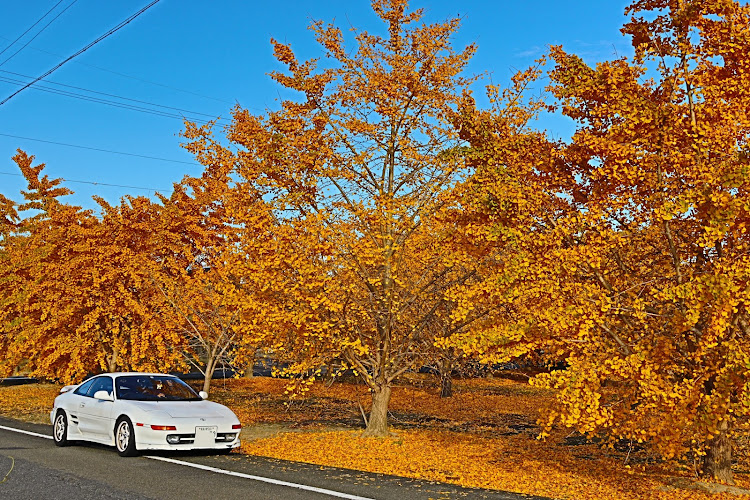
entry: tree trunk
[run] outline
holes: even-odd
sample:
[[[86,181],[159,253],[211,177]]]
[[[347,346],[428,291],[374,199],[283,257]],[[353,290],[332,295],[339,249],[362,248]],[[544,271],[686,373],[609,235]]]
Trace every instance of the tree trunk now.
[[[732,460],[732,442],[729,433],[729,423],[725,420],[719,423],[718,428],[719,434],[716,435],[709,441],[703,465],[703,475],[714,480],[733,485]]]
[[[206,364],[204,376],[203,392],[209,393],[210,385],[215,368],[216,360],[209,359]]]
[[[372,406],[367,424],[367,428],[363,434],[365,436],[376,436],[380,437],[389,435],[388,416],[388,409],[391,392],[391,387],[386,384],[376,386],[372,394]]]
[[[118,351],[117,347],[113,346],[112,352],[107,356],[108,372],[112,373],[117,371]]]
[[[441,391],[440,395],[442,399],[443,398],[451,397],[453,393],[452,388],[452,379],[451,375],[452,371],[452,364],[450,360],[446,359],[439,362],[438,364],[440,375],[440,379]]]
[[[440,393],[441,398],[445,398],[452,397],[453,393],[452,388],[452,379],[450,373],[445,374],[441,374],[441,395]]]
[[[210,385],[213,373],[213,370],[209,371],[211,372],[207,371],[206,372],[204,380],[203,389],[201,389],[207,393],[209,393]]]
[[[253,368],[254,370],[255,360],[255,354],[253,351],[253,353],[246,365],[243,374],[243,378],[252,378],[254,377]]]

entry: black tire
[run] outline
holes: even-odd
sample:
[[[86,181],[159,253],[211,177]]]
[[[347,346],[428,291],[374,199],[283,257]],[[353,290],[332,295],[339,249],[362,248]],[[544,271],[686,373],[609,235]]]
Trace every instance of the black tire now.
[[[133,426],[129,418],[123,416],[118,419],[115,426],[114,436],[115,438],[115,445],[119,455],[123,457],[130,457],[137,456],[138,452],[136,448],[134,430]]]
[[[58,410],[53,423],[53,438],[55,445],[60,447],[67,446],[72,443],[68,438],[68,422],[66,413],[62,410]]]

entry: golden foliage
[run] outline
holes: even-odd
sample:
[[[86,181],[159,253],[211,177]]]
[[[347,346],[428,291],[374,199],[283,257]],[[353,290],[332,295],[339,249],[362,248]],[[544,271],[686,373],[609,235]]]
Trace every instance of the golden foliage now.
[[[91,373],[120,370],[167,371],[186,367],[185,358],[214,365],[205,353],[234,350],[255,340],[248,334],[240,343],[233,320],[218,329],[223,343],[210,336],[215,333],[185,328],[196,315],[184,315],[184,311],[223,311],[217,317],[238,319],[238,303],[249,304],[249,294],[240,300],[226,273],[219,273],[220,250],[231,244],[233,228],[220,203],[227,184],[220,169],[208,169],[201,178],[186,177],[169,198],[159,196],[159,203],[144,197],[124,197],[116,207],[95,196],[101,215],[65,203],[58,198],[70,192],[58,187],[60,179],[50,180],[43,174],[44,164],[33,166],[34,157],[20,151],[13,159],[26,178],[29,190],[22,193],[25,203],[18,205],[0,198],[0,283],[0,374],[23,373],[55,380],[76,381]],[[215,273],[191,278],[191,271],[213,266]],[[179,306],[170,299],[175,293],[181,297]]]
[[[386,37],[360,31],[349,48],[341,29],[317,21],[310,27],[328,62],[299,61],[290,46],[272,40],[275,58],[286,68],[270,76],[298,99],[281,101],[279,108],[257,117],[237,106],[227,133],[231,148],[213,138],[211,126],[185,125],[186,148],[206,167],[200,178],[186,177],[168,198],[125,197],[117,207],[98,199],[101,215],[61,201],[70,192],[20,149],[14,159],[28,184],[21,203],[0,197],[0,374],[28,373],[56,380],[78,380],[87,373],[130,369],[169,370],[190,362],[209,372],[222,357],[250,367],[259,345],[299,379],[229,383],[229,387],[274,395],[271,401],[218,392],[249,423],[280,418],[264,411],[287,399],[278,385],[296,385],[299,394],[284,407],[288,420],[358,419],[360,410],[370,410],[367,434],[387,435],[390,408],[401,426],[496,428],[516,414],[541,422],[552,439],[562,426],[592,437],[647,445],[666,459],[705,458],[706,470],[719,480],[732,481],[728,438],[747,437],[750,426],[750,83],[750,6],[735,0],[637,0],[625,10],[633,16],[622,31],[631,36],[636,54],[592,66],[557,46],[538,65],[515,75],[509,88],[487,87],[491,109],[477,111],[470,89],[473,79],[461,76],[476,47],[454,50],[452,43],[460,19],[421,25],[422,10],[409,11],[406,0],[373,0],[373,10],[389,30]],[[560,362],[565,368],[539,375],[523,396],[466,383],[453,400],[437,400],[429,391],[393,386],[411,367],[437,363],[445,376],[460,358],[494,360],[520,357]],[[578,124],[569,142],[554,141],[529,126],[538,111],[560,111]],[[312,381],[325,366],[353,370],[367,388],[343,384],[327,390]],[[405,433],[403,446],[414,446],[415,455],[447,441],[447,435]],[[549,101],[525,97],[549,60]],[[354,446],[351,434],[329,434],[330,440]],[[475,441],[458,439],[473,458]]]
[[[238,245],[251,257],[242,280],[259,284],[267,299],[264,315],[273,319],[273,353],[290,362],[286,372],[308,375],[331,361],[353,369],[372,390],[373,403],[368,426],[374,434],[386,433],[390,388],[395,378],[433,353],[434,339],[464,328],[483,314],[452,324],[447,290],[481,279],[482,249],[467,249],[453,240],[452,215],[461,210],[452,190],[468,173],[454,119],[462,103],[470,99],[471,78],[461,76],[476,48],[472,45],[456,51],[451,43],[461,21],[457,18],[434,24],[422,23],[422,10],[409,11],[406,0],[374,0],[373,10],[387,28],[385,37],[362,31],[347,45],[341,28],[315,21],[310,27],[327,61],[325,69],[318,68],[318,60],[299,61],[291,46],[272,40],[274,55],[284,68],[270,76],[296,98],[282,101],[279,109],[257,116],[237,106],[228,134],[232,149],[213,139],[211,128],[188,124],[184,136],[189,140],[186,146],[204,165],[229,164],[238,180],[237,198],[262,196],[276,224],[268,226],[266,234],[243,236]]]
[[[468,351],[501,358],[542,353],[549,359],[565,363],[565,369],[537,376],[538,386],[556,389],[558,404],[545,419],[587,434],[646,443],[665,457],[705,455],[705,472],[724,481],[731,481],[729,447],[722,444],[734,432],[747,435],[750,418],[750,241],[746,229],[750,214],[750,158],[747,147],[750,129],[750,6],[736,1],[671,2],[664,0],[634,1],[627,11],[634,16],[622,31],[632,34],[636,55],[590,65],[559,47],[551,48],[550,97],[554,107],[577,123],[570,143],[558,143],[531,131],[515,136],[503,110],[466,112],[465,134],[474,147],[475,189],[466,200],[473,221],[504,255],[495,269],[494,288],[474,287],[457,296],[456,314],[465,314],[480,299],[497,301],[509,311],[505,321],[451,339]]]

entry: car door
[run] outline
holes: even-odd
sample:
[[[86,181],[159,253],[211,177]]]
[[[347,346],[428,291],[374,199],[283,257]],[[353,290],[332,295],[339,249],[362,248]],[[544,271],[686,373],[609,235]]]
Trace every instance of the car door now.
[[[93,383],[87,388],[85,395],[81,394],[81,398],[78,403],[78,409],[79,427],[83,433],[90,434],[90,437],[97,440],[109,440],[112,425],[110,420],[113,406],[113,401],[95,399],[94,396],[98,391],[106,391],[111,397],[113,394],[113,382],[111,377],[107,376],[101,376],[93,379]]]
[[[74,435],[77,431],[83,438],[89,438],[91,431],[86,419],[81,420],[81,409],[85,408],[88,398],[87,393],[95,381],[93,378],[84,382],[75,389],[68,399],[65,409],[69,416],[69,423]]]

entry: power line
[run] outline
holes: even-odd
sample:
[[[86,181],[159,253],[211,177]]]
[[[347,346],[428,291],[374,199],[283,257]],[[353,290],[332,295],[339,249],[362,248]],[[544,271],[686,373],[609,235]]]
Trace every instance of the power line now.
[[[22,38],[30,31],[40,22],[56,8],[65,0],[60,0],[50,9],[41,17],[25,31],[8,45],[0,52],[0,56],[1,55],[12,46]]]
[[[31,141],[39,142],[76,148],[96,151],[129,156],[175,163],[185,164],[195,166],[201,166],[194,162],[190,162],[163,158],[137,154],[110,150],[91,147],[71,144],[52,141],[32,138],[25,137],[2,133],[0,133],[0,136]]]
[[[2,66],[14,57],[23,50],[35,39],[48,27],[65,12],[74,4],[75,4],[77,0],[74,0],[68,5],[59,13],[51,20],[18,50],[6,59],[0,64],[0,68]]]
[[[136,99],[125,97],[119,95],[102,92],[62,83],[50,81],[51,80],[44,80],[44,82],[49,84],[80,90],[91,93],[139,103],[179,111],[185,112],[190,114],[211,117],[216,117],[212,114],[193,111],[181,108],[173,107]],[[4,70],[0,70],[0,72],[22,77],[25,78],[32,78],[30,76]]]
[[[115,71],[105,68],[80,61],[75,61],[75,64],[86,66],[94,69],[137,81],[191,95],[231,105],[236,104],[234,102],[205,95],[191,91],[152,81]],[[64,57],[62,55],[35,47],[31,47],[32,50],[57,57]],[[0,35],[0,38],[6,40],[11,40],[8,38]]]
[[[112,106],[171,118],[186,119],[186,115],[168,112],[157,109],[151,109],[135,105],[87,95],[47,86],[40,84],[36,84],[33,88],[37,90]],[[126,101],[144,104],[167,110],[171,110],[183,112],[187,114],[204,116],[213,118],[218,122],[225,122],[226,120],[218,118],[214,115],[145,101],[70,85],[44,80],[44,82],[57,86],[81,90],[88,93],[112,97]],[[21,80],[0,76],[0,80],[9,83],[16,85],[22,85],[27,83]],[[0,73],[15,75],[26,78],[34,78],[21,74],[0,69]],[[209,120],[196,118],[190,118],[191,120],[202,123],[206,123]]]
[[[33,87],[33,89],[65,96],[87,101],[98,103],[120,108],[137,111],[164,117],[182,119],[185,117],[181,115],[135,106],[125,103],[116,103],[116,102],[94,97],[86,96],[62,90],[37,85]],[[0,76],[0,81],[11,82],[20,85],[17,80],[8,79],[8,78]],[[194,120],[196,121],[205,123],[205,120]]]
[[[160,191],[166,192],[166,189],[150,188],[145,187],[124,185],[107,183],[91,181],[87,181],[75,180],[63,178],[58,178],[62,181],[65,182],[87,184],[101,186],[116,187],[132,189],[138,189],[155,192]],[[21,174],[0,171],[0,175],[16,176],[21,177],[25,177]]]
[[[16,95],[37,82],[48,76],[65,64],[74,58],[83,53],[101,41],[118,31],[131,22],[147,10],[160,1],[161,0],[153,0],[153,1],[101,36],[61,62],[57,65],[21,88],[0,102],[0,106],[4,104]]]

